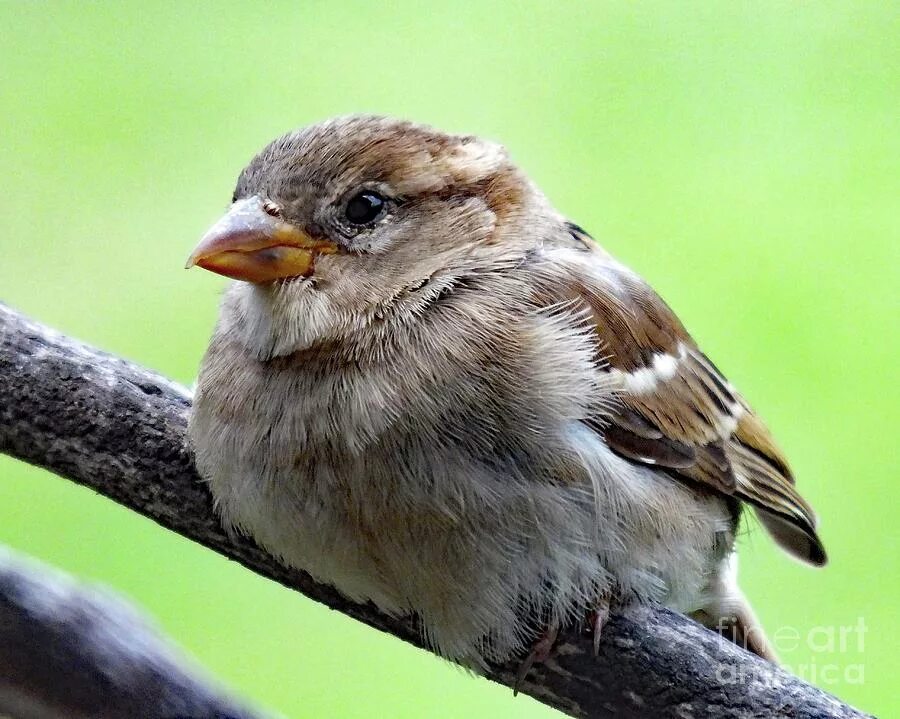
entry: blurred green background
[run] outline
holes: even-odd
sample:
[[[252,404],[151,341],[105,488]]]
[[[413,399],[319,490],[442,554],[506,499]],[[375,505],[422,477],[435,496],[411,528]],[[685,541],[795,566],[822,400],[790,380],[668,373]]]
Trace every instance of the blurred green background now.
[[[681,316],[709,354],[767,419],[793,461],[801,489],[818,511],[832,564],[817,572],[790,561],[754,526],[742,540],[742,582],[790,667],[854,704],[885,716],[897,707],[897,388],[898,246],[898,12],[893,2],[723,2],[436,4],[362,2],[49,4],[5,2],[0,14],[0,299],[54,327],[190,384],[208,338],[224,279],[180,268],[198,236],[225,209],[238,171],[258,148],[281,132],[337,114],[363,111],[393,114],[501,140],[560,208],[650,280]],[[72,572],[110,584],[146,607],[170,633],[224,681],[257,701],[292,717],[551,717],[553,712],[320,607],[57,477],[0,457],[0,541]],[[861,617],[868,633],[851,632],[841,647],[839,626],[858,626]]]

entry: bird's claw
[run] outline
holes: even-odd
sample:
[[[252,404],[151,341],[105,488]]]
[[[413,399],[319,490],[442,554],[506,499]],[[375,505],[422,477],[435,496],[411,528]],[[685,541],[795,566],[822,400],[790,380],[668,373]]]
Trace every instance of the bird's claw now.
[[[610,603],[608,598],[603,598],[598,603],[596,608],[590,614],[588,618],[588,623],[592,634],[593,646],[593,653],[595,657],[599,655],[600,642],[602,631],[608,620],[610,615]]]
[[[528,655],[522,662],[519,667],[513,689],[516,696],[529,671],[535,663],[543,663],[550,657],[554,646],[557,640],[559,632],[559,627],[555,624],[550,626],[540,638],[536,641]]]

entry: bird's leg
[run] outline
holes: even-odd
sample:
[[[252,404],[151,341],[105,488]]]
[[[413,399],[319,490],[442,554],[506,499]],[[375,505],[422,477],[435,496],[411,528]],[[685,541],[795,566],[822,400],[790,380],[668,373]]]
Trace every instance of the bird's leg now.
[[[530,670],[535,663],[544,663],[550,656],[559,634],[559,623],[553,622],[538,639],[534,644],[529,654],[522,662],[519,667],[514,687],[514,695],[517,695],[520,687]]]
[[[599,600],[595,609],[588,614],[587,622],[588,630],[591,632],[593,640],[593,650],[594,656],[598,656],[601,635],[604,627],[610,616],[610,601],[608,596],[603,596]]]

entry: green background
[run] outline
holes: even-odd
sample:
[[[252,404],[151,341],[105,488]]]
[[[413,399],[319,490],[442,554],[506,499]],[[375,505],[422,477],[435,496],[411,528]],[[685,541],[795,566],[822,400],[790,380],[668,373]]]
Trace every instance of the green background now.
[[[61,330],[190,384],[209,335],[223,279],[181,267],[199,235],[225,208],[238,172],[254,152],[278,133],[336,114],[372,110],[501,140],[562,210],[650,280],[678,312],[706,350],[769,422],[793,461],[802,491],[817,509],[832,564],[816,572],[781,555],[756,526],[740,539],[743,585],[770,631],[778,630],[784,662],[854,704],[887,717],[897,707],[897,463],[898,171],[898,12],[894,2],[725,2],[437,4],[368,2],[259,4],[135,3],[124,5],[2,3],[0,22],[0,299]],[[134,599],[219,677],[258,702],[293,717],[550,717],[554,712],[315,605],[73,484],[7,458],[0,458],[0,541],[72,572],[110,584]],[[861,619],[869,632],[829,647],[828,632]]]

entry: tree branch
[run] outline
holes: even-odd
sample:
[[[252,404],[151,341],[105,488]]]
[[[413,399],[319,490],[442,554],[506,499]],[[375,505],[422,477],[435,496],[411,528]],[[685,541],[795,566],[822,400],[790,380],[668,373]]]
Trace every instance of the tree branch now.
[[[125,719],[190,717],[194,719],[257,719],[261,716],[241,705],[194,666],[131,606],[110,592],[77,582],[66,575],[17,556],[0,547],[0,715],[26,719],[90,719]]]
[[[153,372],[92,348],[31,321],[0,304],[0,449],[93,489],[159,523],[313,599],[376,628],[422,647],[414,620],[387,617],[370,604],[354,604],[329,586],[316,583],[307,574],[286,568],[246,538],[228,536],[213,513],[211,497],[194,468],[184,439],[191,394]],[[571,632],[564,637],[553,660],[533,670],[520,689],[544,703],[577,717],[634,717],[809,718],[866,716],[826,693],[749,654],[679,614],[657,607],[632,607],[614,616],[605,628],[598,657],[594,658],[591,639]],[[492,670],[488,677],[509,687],[515,682],[516,661]]]

